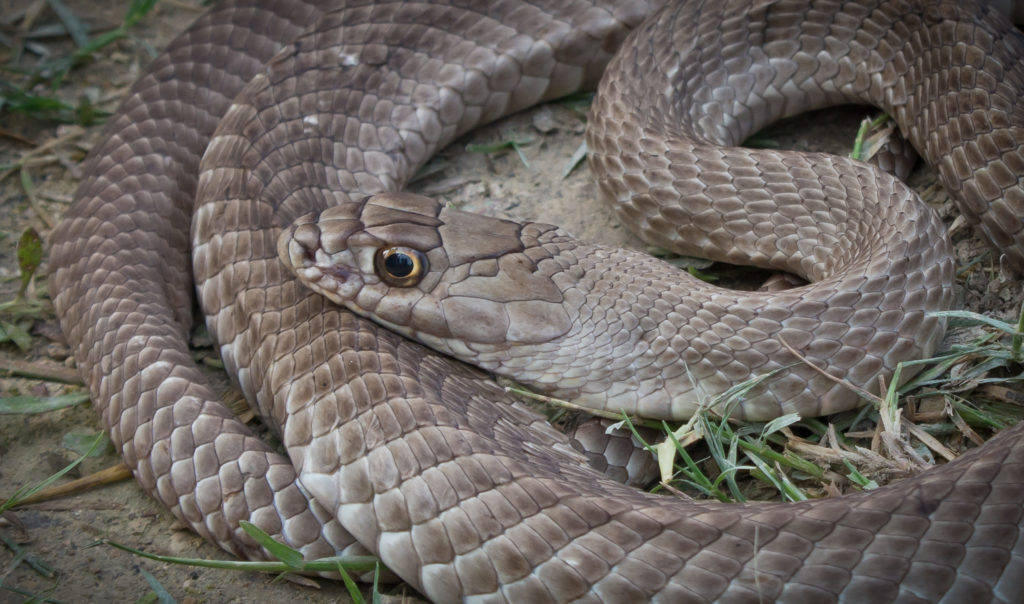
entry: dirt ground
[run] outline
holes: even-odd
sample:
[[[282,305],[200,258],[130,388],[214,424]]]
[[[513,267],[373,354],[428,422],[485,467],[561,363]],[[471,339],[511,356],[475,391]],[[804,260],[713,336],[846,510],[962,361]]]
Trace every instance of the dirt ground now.
[[[311,602],[348,601],[341,585],[321,580],[319,589],[274,580],[266,575],[174,566],[141,559],[104,546],[90,546],[105,537],[148,551],[181,556],[223,558],[222,552],[181,527],[131,481],[123,482],[59,500],[19,508],[0,521],[0,529],[58,572],[56,579],[42,577],[23,563],[5,577],[12,555],[9,549],[0,549],[0,574],[3,584],[59,601],[135,601],[151,592],[142,571],[150,572],[178,602],[269,602],[298,598]],[[640,245],[617,222],[611,212],[595,203],[594,188],[584,165],[562,178],[582,139],[585,107],[556,103],[504,120],[454,144],[433,162],[439,171],[416,183],[417,190],[442,197],[463,208],[495,215],[540,220],[562,225],[582,238],[618,245]],[[94,433],[101,428],[89,404],[35,415],[0,415],[0,499],[25,484],[41,480],[76,457],[61,444],[67,433]],[[133,32],[139,40],[119,42],[73,74],[60,95],[72,100],[84,93],[96,97],[99,106],[110,111],[149,58],[145,47],[161,48],[200,13],[198,4],[176,0],[165,0]],[[67,206],[81,171],[78,162],[95,140],[98,127],[81,132],[75,127],[20,122],[14,117],[0,127],[18,132],[27,142],[0,136],[0,164],[7,164],[32,151],[52,161],[28,169],[44,214],[57,218]],[[45,218],[32,206],[16,172],[0,182],[0,301],[12,299],[18,285],[14,246],[22,230],[31,225],[45,235],[49,228]],[[770,137],[787,147],[847,153],[858,121],[868,112],[862,108],[844,108],[789,122],[772,131]],[[9,344],[0,345],[0,368],[28,362],[41,372],[65,376],[73,366],[51,310],[35,323],[32,349],[26,353]],[[1015,316],[1023,296],[1020,283],[1001,283],[996,271],[974,270],[959,284],[957,305],[1005,319]],[[96,26],[118,24],[126,3],[69,1],[67,6]],[[50,381],[1,378],[0,396],[56,394],[76,390]],[[911,181],[951,224],[957,215],[927,169],[919,169]],[[966,228],[955,226],[953,232],[961,265],[967,264],[986,249]],[[521,141],[524,163],[514,151],[490,155],[465,152],[466,142],[491,143],[509,139]],[[77,474],[85,475],[120,461],[110,450],[100,457],[86,459]],[[0,15],[12,15],[32,2],[0,0]],[[21,602],[25,597],[0,589],[0,602]],[[63,136],[64,141],[39,154],[38,148]],[[41,291],[46,284],[39,278],[34,287]]]

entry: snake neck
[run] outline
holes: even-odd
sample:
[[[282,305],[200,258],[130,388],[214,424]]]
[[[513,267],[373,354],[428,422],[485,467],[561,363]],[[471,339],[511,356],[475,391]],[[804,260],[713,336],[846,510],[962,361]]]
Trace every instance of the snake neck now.
[[[859,401],[853,391],[817,374],[818,370],[869,388],[880,372],[892,371],[901,359],[932,353],[943,330],[941,321],[926,314],[949,303],[945,271],[932,270],[933,246],[926,247],[932,254],[890,265],[884,252],[891,246],[917,245],[904,230],[890,229],[889,243],[880,245],[872,228],[828,248],[841,273],[822,268],[815,285],[778,292],[731,291],[705,283],[665,262],[638,252],[582,242],[550,224],[518,223],[461,212],[420,196],[390,192],[304,218],[285,232],[279,243],[280,256],[308,286],[363,316],[437,350],[550,394],[595,409],[662,419],[685,419],[707,405],[723,411],[735,402],[734,415],[761,420],[792,412],[807,415],[852,407]],[[382,251],[399,249],[422,256],[422,273],[415,282],[389,283],[377,260]],[[719,396],[749,379],[752,385],[741,401],[729,401]],[[885,342],[865,353],[864,339]],[[804,246],[812,258],[824,245]],[[855,250],[872,249],[861,262]],[[919,284],[907,290],[903,279]],[[823,221],[821,238],[831,230]]]

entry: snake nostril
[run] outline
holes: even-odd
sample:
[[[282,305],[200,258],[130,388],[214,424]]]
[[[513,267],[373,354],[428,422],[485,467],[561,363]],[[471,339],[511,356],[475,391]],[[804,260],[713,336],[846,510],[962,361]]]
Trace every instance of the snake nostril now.
[[[285,247],[290,248],[288,254],[294,264],[301,258],[302,264],[306,266],[313,266],[317,264],[316,252],[321,248],[320,229],[314,224],[296,224],[291,227],[290,233],[282,234],[282,241],[291,240]]]

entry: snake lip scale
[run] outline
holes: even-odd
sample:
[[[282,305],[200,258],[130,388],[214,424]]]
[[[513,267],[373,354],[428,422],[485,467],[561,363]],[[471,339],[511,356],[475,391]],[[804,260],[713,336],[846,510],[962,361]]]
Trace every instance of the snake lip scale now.
[[[224,0],[203,16],[151,64],[105,129],[70,209],[51,237],[51,289],[57,314],[104,424],[141,486],[199,534],[237,556],[263,559],[267,554],[237,526],[245,519],[310,557],[370,553],[433,601],[1020,601],[1024,588],[1024,428],[1012,428],[956,461],[870,493],[783,505],[729,505],[667,498],[629,488],[590,469],[571,441],[495,386],[488,375],[350,313],[298,282],[282,261],[355,260],[322,268],[346,279],[360,310],[432,344],[501,371],[525,365],[541,387],[607,406],[673,417],[689,413],[678,392],[696,387],[681,364],[711,393],[780,361],[782,338],[821,368],[864,386],[934,348],[945,326],[928,313],[952,304],[953,259],[942,223],[901,182],[875,168],[834,156],[738,148],[744,137],[774,119],[839,102],[873,103],[889,113],[1011,272],[1024,268],[1023,37],[995,11],[980,3],[921,0],[661,2],[657,0],[455,0],[447,2]],[[759,297],[700,285],[665,285],[655,262],[577,241],[550,225],[487,222],[396,191],[435,151],[473,127],[537,103],[597,85],[605,67],[586,138],[600,196],[646,239],[684,253],[787,270],[812,283]],[[234,418],[191,362],[187,345],[193,289],[227,369],[288,452],[280,455]],[[749,418],[847,409],[857,398],[805,366],[793,366],[750,395],[740,413]],[[590,350],[611,386],[588,387],[583,367],[558,365],[567,342]],[[556,349],[550,369],[533,366],[504,345]],[[492,318],[479,333],[464,319],[474,314]],[[481,241],[468,235],[485,223],[490,236]],[[669,391],[660,403],[637,394]]]

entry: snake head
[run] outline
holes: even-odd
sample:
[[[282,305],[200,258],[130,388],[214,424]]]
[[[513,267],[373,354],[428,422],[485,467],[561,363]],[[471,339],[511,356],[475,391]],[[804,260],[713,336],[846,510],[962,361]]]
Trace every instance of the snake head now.
[[[305,285],[334,301],[393,330],[448,352],[458,342],[492,343],[548,341],[567,332],[571,322],[563,304],[563,292],[551,277],[562,266],[550,258],[550,251],[536,242],[537,235],[553,231],[552,226],[513,222],[450,209],[437,201],[406,193],[384,193],[297,219],[278,239],[279,257]],[[554,270],[545,271],[539,265],[546,260]]]
[[[340,304],[344,303],[358,294],[364,284],[362,272],[358,268],[358,260],[346,247],[338,247],[336,238],[325,234],[318,224],[321,216],[317,214],[307,214],[298,218],[278,238],[278,253],[280,258],[299,278],[310,289]],[[324,224],[330,224],[330,232],[346,234],[361,226],[358,222],[341,217],[326,216]],[[348,236],[343,235],[343,245]]]

